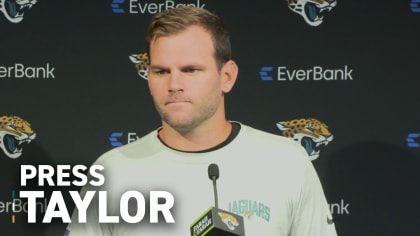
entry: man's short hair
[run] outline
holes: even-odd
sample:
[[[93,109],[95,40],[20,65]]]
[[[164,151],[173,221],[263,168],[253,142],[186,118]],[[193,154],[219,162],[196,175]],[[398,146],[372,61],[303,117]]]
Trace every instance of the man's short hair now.
[[[224,24],[218,16],[203,8],[191,7],[182,7],[166,10],[158,13],[154,15],[149,25],[148,32],[146,39],[146,43],[147,51],[150,58],[150,46],[153,41],[162,36],[169,36],[178,34],[186,30],[189,26],[196,25],[201,26],[210,33],[213,42],[214,50],[214,56],[217,64],[220,69],[223,64],[230,60],[232,56],[229,32]]]

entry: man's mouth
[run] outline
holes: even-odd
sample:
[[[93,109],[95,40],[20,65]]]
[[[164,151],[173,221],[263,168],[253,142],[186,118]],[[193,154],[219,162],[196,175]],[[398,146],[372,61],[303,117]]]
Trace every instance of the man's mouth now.
[[[177,104],[190,103],[188,101],[180,100],[175,100],[173,101],[169,101],[164,104],[166,105]]]

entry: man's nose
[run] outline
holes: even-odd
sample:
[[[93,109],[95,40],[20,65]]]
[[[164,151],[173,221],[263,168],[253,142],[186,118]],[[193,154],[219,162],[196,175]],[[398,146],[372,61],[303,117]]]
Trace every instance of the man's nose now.
[[[182,75],[182,73],[178,72],[172,72],[170,75],[169,80],[169,84],[168,91],[173,93],[177,92],[184,91]]]

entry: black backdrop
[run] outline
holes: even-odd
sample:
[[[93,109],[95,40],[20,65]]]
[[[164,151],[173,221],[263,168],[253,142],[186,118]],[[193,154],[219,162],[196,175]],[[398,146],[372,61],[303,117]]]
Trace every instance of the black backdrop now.
[[[227,97],[228,117],[269,132],[283,135],[275,123],[303,118],[313,118],[326,124],[334,138],[323,148],[313,163],[319,174],[334,216],[338,235],[420,235],[418,224],[420,219],[420,124],[420,85],[418,73],[420,58],[420,14],[414,11],[418,5],[415,0],[391,1],[362,1],[339,0],[326,15],[319,26],[312,26],[290,8],[285,0],[238,1],[192,0],[185,1],[137,0],[94,0],[86,1],[40,0],[24,13],[24,18],[14,24],[6,15],[13,1],[0,1],[0,54],[0,94],[2,99],[0,116],[8,117],[17,116],[30,123],[36,136],[31,143],[23,145],[22,155],[11,159],[4,150],[0,151],[1,174],[0,189],[0,231],[2,235],[61,235],[66,227],[61,223],[27,225],[25,212],[10,211],[5,205],[12,200],[12,193],[20,189],[20,164],[77,164],[90,165],[99,155],[115,146],[127,143],[159,126],[159,119],[153,107],[146,80],[139,76],[129,56],[145,52],[144,40],[147,23],[154,12],[153,8],[143,13],[139,6],[182,4],[199,4],[221,16],[230,28],[235,59],[239,66],[239,78],[234,89]],[[332,71],[344,73],[344,79],[330,80]],[[322,67],[325,77],[321,79],[312,71]],[[0,137],[4,145],[7,131],[1,128]]]

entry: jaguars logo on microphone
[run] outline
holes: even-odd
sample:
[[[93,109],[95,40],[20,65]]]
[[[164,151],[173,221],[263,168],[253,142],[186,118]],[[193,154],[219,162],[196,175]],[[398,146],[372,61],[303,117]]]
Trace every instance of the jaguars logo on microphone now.
[[[221,218],[222,222],[224,222],[230,230],[235,230],[236,227],[239,226],[239,223],[235,217],[230,214],[221,212],[218,212],[218,213]]]
[[[36,133],[33,131],[29,122],[17,116],[0,116],[0,148],[6,156],[10,158],[15,159],[19,157],[23,154],[23,145],[28,144],[36,138]]]
[[[22,21],[25,13],[32,8],[32,6],[36,4],[38,0],[0,0],[0,12],[2,12],[6,18],[8,20],[13,23],[18,23]]]

